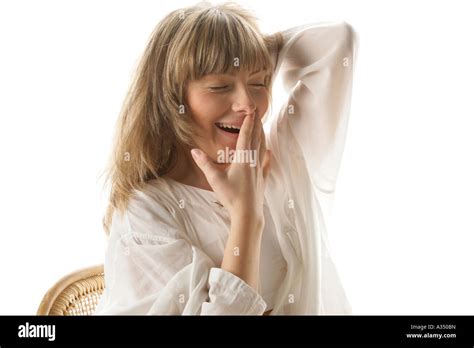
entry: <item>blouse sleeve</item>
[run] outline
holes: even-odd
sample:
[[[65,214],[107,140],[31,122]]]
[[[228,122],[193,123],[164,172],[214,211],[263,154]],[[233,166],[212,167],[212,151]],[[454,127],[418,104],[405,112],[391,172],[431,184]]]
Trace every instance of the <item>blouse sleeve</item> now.
[[[109,314],[132,315],[159,314],[177,315],[181,314],[202,315],[220,314],[247,315],[262,315],[267,305],[261,296],[239,277],[216,266],[208,256],[188,239],[173,208],[158,202],[155,198],[138,191],[123,215],[114,214],[105,259],[105,289],[94,314]]]
[[[280,110],[276,126],[272,128],[274,145],[285,151],[298,146],[297,153],[301,154],[314,185],[322,192],[330,193],[334,190],[345,141],[349,115],[354,65],[358,46],[358,38],[353,28],[347,22],[323,22],[296,27],[282,32],[283,38],[283,45],[276,60],[275,73],[281,74],[283,85],[288,95],[287,101]]]

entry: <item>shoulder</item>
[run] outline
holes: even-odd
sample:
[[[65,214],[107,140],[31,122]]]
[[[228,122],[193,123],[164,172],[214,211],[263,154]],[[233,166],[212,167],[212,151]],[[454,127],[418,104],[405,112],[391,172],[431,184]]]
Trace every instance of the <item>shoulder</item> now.
[[[175,198],[171,189],[165,180],[159,178],[147,182],[141,185],[141,187],[133,190],[130,196],[128,207],[128,210],[132,213],[136,211],[153,212],[168,215],[175,202]]]
[[[127,207],[123,215],[114,214],[114,218],[125,225],[127,229],[121,229],[122,232],[140,239],[154,240],[159,237],[164,240],[169,239],[177,239],[182,237],[184,231],[182,221],[177,208],[176,210],[177,203],[170,188],[164,180],[159,179],[150,181],[142,185],[139,189],[135,189],[130,196]]]

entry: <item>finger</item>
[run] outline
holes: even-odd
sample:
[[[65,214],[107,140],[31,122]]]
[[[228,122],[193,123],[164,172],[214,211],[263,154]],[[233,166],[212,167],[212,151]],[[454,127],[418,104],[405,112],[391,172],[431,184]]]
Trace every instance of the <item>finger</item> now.
[[[261,119],[258,113],[259,112],[256,112],[255,117],[255,123],[253,132],[252,137],[251,149],[256,149],[258,150],[260,146],[260,140],[261,136],[262,124]]]
[[[264,132],[263,125],[260,128],[260,134],[259,153],[259,161],[262,165],[266,150],[266,137]]]
[[[266,150],[265,153],[264,158],[262,162],[262,167],[263,175],[264,179],[266,179],[271,169],[271,150]]]
[[[191,149],[191,153],[194,160],[200,169],[201,169],[209,183],[212,186],[220,172],[212,161],[206,153],[199,149]]]
[[[236,149],[242,150],[244,149],[248,149],[251,143],[250,144],[252,134],[254,121],[253,116],[246,116],[239,132],[239,135],[237,140]]]

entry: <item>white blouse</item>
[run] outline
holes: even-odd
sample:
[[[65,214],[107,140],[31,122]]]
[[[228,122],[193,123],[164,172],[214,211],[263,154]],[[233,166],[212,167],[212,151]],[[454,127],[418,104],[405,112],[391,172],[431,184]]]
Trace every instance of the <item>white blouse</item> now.
[[[161,178],[148,182],[142,190],[134,192],[125,215],[114,214],[105,259],[105,277],[106,287],[94,314],[183,314],[200,315],[213,314],[260,315],[271,309],[272,315],[289,314],[352,314],[351,308],[330,255],[328,241],[324,222],[330,214],[337,176],[344,146],[350,108],[353,72],[359,39],[353,28],[345,22],[325,22],[296,27],[283,32],[284,44],[278,56],[273,57],[275,72],[281,75],[288,98],[278,114],[269,115],[270,129],[267,135],[267,147],[272,150],[272,168],[266,185],[264,210],[265,224],[262,239],[259,289],[255,290],[238,277],[220,268],[230,226],[229,212],[217,201],[214,192],[192,187],[167,178]]]

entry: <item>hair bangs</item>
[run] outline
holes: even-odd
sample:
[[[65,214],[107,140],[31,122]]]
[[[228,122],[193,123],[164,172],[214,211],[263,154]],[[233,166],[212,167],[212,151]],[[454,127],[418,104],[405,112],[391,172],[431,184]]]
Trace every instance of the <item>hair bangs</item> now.
[[[271,60],[266,46],[260,35],[250,26],[237,16],[228,14],[222,11],[216,10],[210,10],[203,13],[197,21],[193,39],[193,44],[194,50],[191,50],[192,57],[187,61],[190,63],[188,75],[188,78],[192,80],[197,79],[209,74],[233,74],[238,73],[241,69],[250,73],[261,71],[271,72]]]

